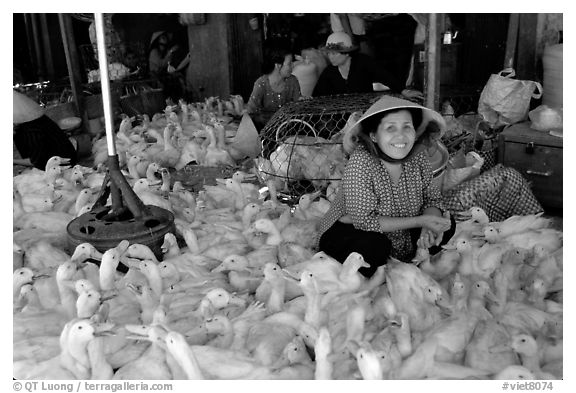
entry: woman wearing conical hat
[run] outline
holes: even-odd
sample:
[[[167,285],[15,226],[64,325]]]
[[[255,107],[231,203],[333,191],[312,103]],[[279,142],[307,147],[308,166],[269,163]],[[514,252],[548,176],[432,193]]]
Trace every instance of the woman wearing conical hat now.
[[[432,169],[426,150],[432,141],[440,136],[445,126],[443,119],[438,113],[409,101],[390,96],[384,96],[370,107],[360,119],[348,130],[344,139],[344,148],[350,154],[337,196],[320,224],[319,249],[341,262],[353,251],[360,253],[372,267],[359,269],[366,276],[371,276],[379,266],[385,264],[390,255],[405,262],[413,258],[417,245],[427,248],[446,242],[453,234],[455,221],[445,218],[440,189],[432,181]]]

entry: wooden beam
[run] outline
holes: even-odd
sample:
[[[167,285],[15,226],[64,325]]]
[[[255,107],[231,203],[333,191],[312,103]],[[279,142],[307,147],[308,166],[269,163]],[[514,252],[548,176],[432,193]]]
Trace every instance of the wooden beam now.
[[[36,62],[37,69],[36,69],[38,81],[45,81],[46,77],[44,58],[42,52],[42,46],[40,42],[40,33],[38,25],[38,14],[31,14],[31,25],[32,29],[35,52]]]
[[[534,13],[525,13],[520,14],[519,23],[519,33],[517,49],[516,76],[518,79],[531,80],[536,80],[537,78],[536,72],[537,56],[536,50],[538,38],[538,33],[537,29],[538,25],[538,14]]]
[[[63,44],[71,87],[73,94],[77,112],[82,119],[83,129],[88,130],[88,117],[85,108],[84,98],[82,93],[81,74],[83,72],[81,67],[77,48],[73,31],[72,20],[70,14],[63,14],[58,14]]]
[[[443,27],[444,14],[430,13],[428,19],[428,26],[425,47],[427,59],[425,66],[424,95],[425,99],[425,106],[435,110],[440,110],[440,82],[441,60],[441,34]]]
[[[26,35],[28,50],[28,54],[30,58],[32,67],[36,73],[38,69],[38,60],[35,55],[35,51],[34,34],[32,23],[33,23],[32,19],[32,15],[29,13],[24,13],[24,21],[26,29]]]
[[[44,49],[44,63],[46,68],[47,78],[52,81],[55,77],[56,71],[55,73],[54,60],[52,54],[52,49],[50,35],[47,18],[48,14],[43,13],[39,14],[40,20],[40,28],[42,40],[42,44]]]
[[[510,16],[507,37],[506,50],[505,55],[504,64],[503,68],[514,68],[515,60],[516,49],[518,37],[519,19],[519,13],[511,13]]]

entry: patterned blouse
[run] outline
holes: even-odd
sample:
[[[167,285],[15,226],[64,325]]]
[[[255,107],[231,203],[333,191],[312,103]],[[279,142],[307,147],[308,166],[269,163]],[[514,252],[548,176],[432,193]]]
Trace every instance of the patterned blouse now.
[[[414,217],[422,214],[423,210],[429,207],[436,207],[443,210],[442,198],[438,186],[432,183],[432,169],[426,151],[420,152],[402,164],[402,173],[397,184],[393,182],[382,160],[371,155],[361,144],[353,152],[348,162],[336,197],[329,210],[320,222],[319,234],[321,235],[343,216],[349,215],[355,228],[361,230],[368,231],[383,232],[378,220],[378,216],[399,217]],[[386,234],[392,244],[392,256],[404,261],[412,258],[416,248],[412,243],[409,230],[397,230]]]
[[[292,75],[285,79],[285,86],[282,92],[279,93],[274,91],[271,86],[267,75],[263,75],[256,80],[254,84],[253,90],[249,99],[248,106],[253,112],[267,112],[272,115],[274,113],[280,108],[287,103],[297,101],[301,95],[300,85],[296,77]]]

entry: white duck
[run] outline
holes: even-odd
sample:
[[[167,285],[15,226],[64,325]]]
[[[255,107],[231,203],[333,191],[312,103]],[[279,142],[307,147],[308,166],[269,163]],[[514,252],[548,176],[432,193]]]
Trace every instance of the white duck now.
[[[61,353],[57,356],[38,363],[28,360],[14,363],[14,377],[18,379],[46,379],[55,380],[90,379],[91,375],[91,364],[87,350],[87,346],[89,342],[98,336],[107,334],[107,332],[97,330],[93,324],[87,320],[76,319],[69,322],[63,329],[60,337]]]
[[[131,380],[140,379],[163,380],[172,379],[172,373],[170,368],[167,363],[165,349],[165,339],[167,332],[160,326],[150,325],[126,325],[125,328],[129,331],[128,339],[139,340],[146,340],[152,342],[147,350],[138,358],[124,365],[115,372],[112,379],[117,380]]]

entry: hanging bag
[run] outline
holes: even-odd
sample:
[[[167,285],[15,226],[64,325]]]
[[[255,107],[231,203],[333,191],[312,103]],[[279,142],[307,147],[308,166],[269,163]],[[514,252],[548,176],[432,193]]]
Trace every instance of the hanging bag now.
[[[489,79],[480,95],[478,107],[478,112],[482,117],[492,128],[496,128],[500,126],[513,124],[527,119],[531,98],[537,99],[541,97],[543,89],[540,83],[533,81],[513,79],[515,72],[513,68],[507,68],[496,74],[492,74]]]

